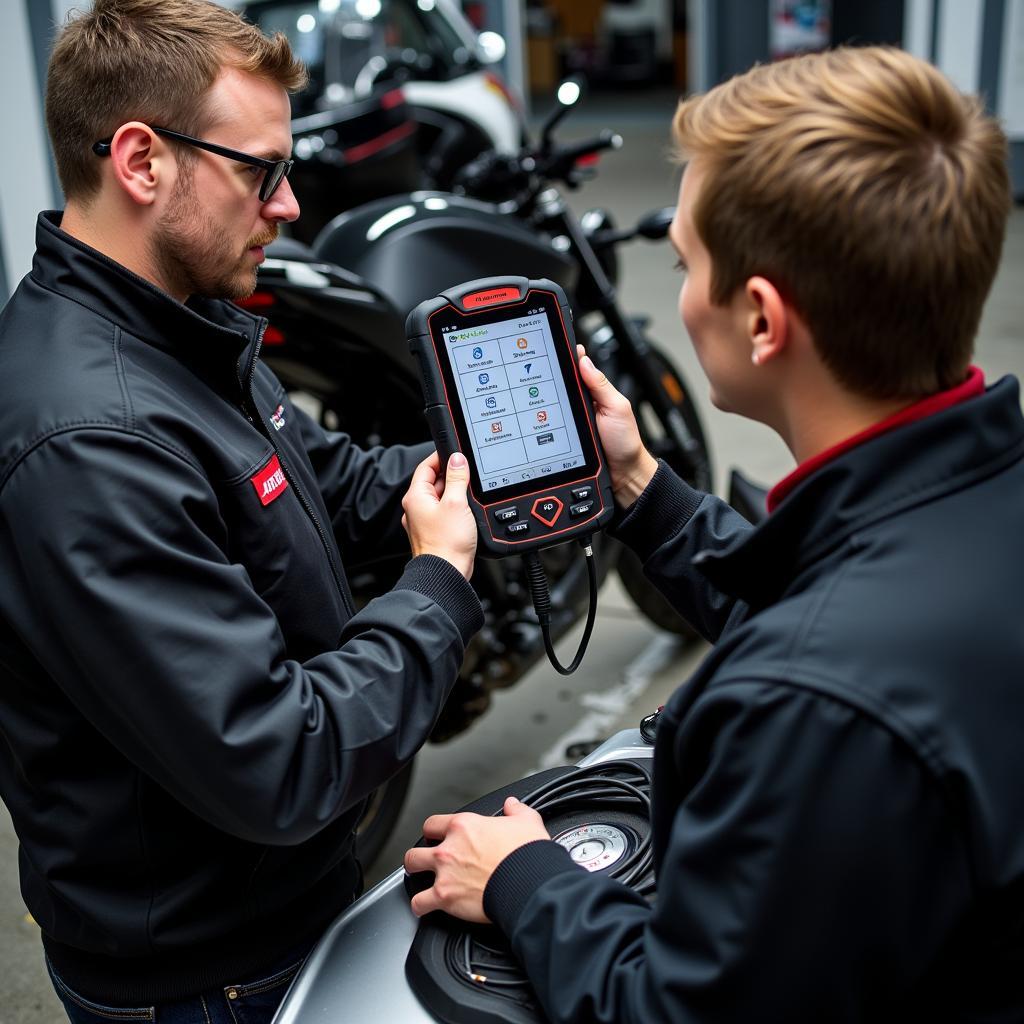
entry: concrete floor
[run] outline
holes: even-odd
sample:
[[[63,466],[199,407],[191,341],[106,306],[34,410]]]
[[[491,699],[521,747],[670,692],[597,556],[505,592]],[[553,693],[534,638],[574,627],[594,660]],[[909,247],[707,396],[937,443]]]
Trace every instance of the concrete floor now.
[[[584,665],[574,677],[560,678],[544,662],[509,691],[496,694],[491,710],[466,733],[445,745],[429,747],[420,754],[409,803],[375,877],[397,865],[405,848],[418,837],[421,820],[432,811],[453,809],[505,782],[566,759],[565,750],[573,743],[598,739],[638,721],[684,681],[705,652],[700,646],[683,648],[642,619],[612,579],[602,589],[598,624]],[[709,408],[700,372],[678,320],[676,297],[680,283],[668,245],[639,242],[622,251],[622,292],[627,309],[651,316],[653,336],[661,342],[691,383],[711,440],[719,493],[732,465],[765,483],[772,483],[793,468],[789,453],[767,429]],[[613,211],[619,224],[628,224],[650,208],[674,203],[676,174],[665,158],[673,99],[667,95],[662,102],[597,99],[569,117],[562,137],[583,136],[608,125],[624,134],[625,148],[602,159],[598,177],[572,198],[578,209],[604,205]],[[0,1024],[54,1024],[65,1019],[45,976],[36,926],[27,918],[17,882],[17,842],[5,811],[0,805]],[[977,360],[989,380],[1024,370],[1024,208],[1013,212],[1003,264],[982,324]],[[560,653],[568,658],[577,641],[568,637]]]

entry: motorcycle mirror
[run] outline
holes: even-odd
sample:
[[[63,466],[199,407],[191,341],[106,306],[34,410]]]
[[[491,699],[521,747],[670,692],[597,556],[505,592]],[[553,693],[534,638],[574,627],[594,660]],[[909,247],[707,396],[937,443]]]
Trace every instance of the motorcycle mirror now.
[[[488,64],[499,63],[505,56],[507,47],[503,36],[493,31],[483,31],[478,37],[477,42],[479,55],[482,62]]]
[[[577,76],[572,76],[561,83],[556,94],[558,104],[548,116],[543,126],[541,134],[541,146],[546,153],[549,149],[550,137],[554,128],[579,101],[583,94],[583,80]]]
[[[573,107],[579,100],[582,93],[581,82],[577,79],[571,78],[562,82],[559,87],[557,93],[558,102],[565,107]]]
[[[675,214],[675,206],[669,206],[651,211],[644,215],[637,224],[635,232],[642,237],[653,240],[665,238]]]

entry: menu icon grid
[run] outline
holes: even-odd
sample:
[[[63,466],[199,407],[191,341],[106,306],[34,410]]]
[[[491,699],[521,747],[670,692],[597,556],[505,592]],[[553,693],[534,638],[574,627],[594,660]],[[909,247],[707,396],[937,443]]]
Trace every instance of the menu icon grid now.
[[[579,467],[585,462],[545,316],[490,324],[466,332],[453,331],[446,336],[460,396],[484,490],[490,490]]]

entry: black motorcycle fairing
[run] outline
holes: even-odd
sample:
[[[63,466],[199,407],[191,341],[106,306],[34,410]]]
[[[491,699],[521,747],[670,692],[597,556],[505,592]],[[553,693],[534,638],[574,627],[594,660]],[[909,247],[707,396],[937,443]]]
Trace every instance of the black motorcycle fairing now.
[[[489,276],[545,277],[558,283],[570,296],[574,294],[579,272],[577,263],[567,254],[554,247],[552,241],[495,205],[445,193],[417,192],[379,200],[339,215],[326,226],[312,245],[321,259],[336,263],[368,280],[390,298],[403,317],[420,302],[466,280]]]
[[[404,369],[414,381],[416,371],[402,327],[402,319],[391,300],[371,282],[339,266],[326,262],[311,248],[292,238],[280,238],[267,247],[266,260],[259,270],[257,292],[269,295],[273,305],[265,308],[242,303],[255,312],[263,313],[283,335],[287,345],[278,349],[271,340],[265,339],[263,357],[273,365],[283,358],[312,370],[331,371],[330,391],[341,383],[337,375],[345,369],[345,361],[339,362],[339,355],[348,345],[357,353],[366,352],[366,339],[372,339],[375,352]],[[282,375],[289,387],[304,387],[291,371]],[[306,386],[306,390],[318,393],[322,388]]]
[[[292,235],[310,243],[320,228],[336,213],[341,203],[351,206],[417,187],[423,182],[417,155],[416,126],[400,89],[383,85],[367,97],[347,102],[342,108],[326,110],[293,119],[291,124],[295,161],[289,180],[304,215],[291,226]]]

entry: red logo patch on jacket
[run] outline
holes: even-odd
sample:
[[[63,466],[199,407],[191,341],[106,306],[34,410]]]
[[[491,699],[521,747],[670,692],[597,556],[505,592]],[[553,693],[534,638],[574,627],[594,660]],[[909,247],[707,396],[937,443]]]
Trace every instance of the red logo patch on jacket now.
[[[265,468],[261,470],[250,479],[263,506],[267,505],[274,500],[288,488],[288,483],[283,473],[276,453]]]

